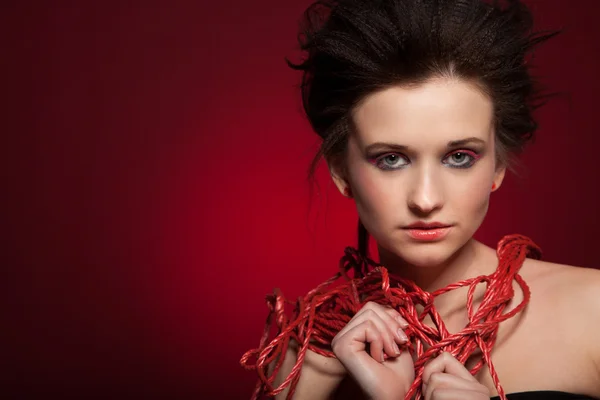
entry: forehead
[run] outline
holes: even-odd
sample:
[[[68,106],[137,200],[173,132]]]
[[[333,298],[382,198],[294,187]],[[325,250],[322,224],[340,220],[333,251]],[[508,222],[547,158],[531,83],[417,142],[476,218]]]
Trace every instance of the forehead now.
[[[493,103],[475,84],[457,79],[438,79],[428,81],[418,86],[408,87],[393,86],[369,95],[354,108],[353,119],[356,129],[356,139],[364,145],[377,141],[382,141],[417,147],[424,145],[436,145],[469,137],[476,137],[486,140],[492,132],[493,122]]]

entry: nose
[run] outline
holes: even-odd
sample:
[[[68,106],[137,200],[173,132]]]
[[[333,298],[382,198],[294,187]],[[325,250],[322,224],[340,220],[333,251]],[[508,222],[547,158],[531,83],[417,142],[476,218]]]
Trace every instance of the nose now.
[[[413,171],[415,174],[408,193],[408,206],[416,215],[423,216],[428,215],[442,207],[444,201],[443,196],[443,191],[440,178],[436,172],[435,167],[429,166],[424,166],[421,168],[415,168]]]

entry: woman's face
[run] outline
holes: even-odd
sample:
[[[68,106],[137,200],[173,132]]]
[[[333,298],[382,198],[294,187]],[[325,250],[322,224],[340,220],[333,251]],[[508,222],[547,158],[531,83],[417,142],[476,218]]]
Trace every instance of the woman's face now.
[[[356,132],[349,137],[346,162],[346,177],[332,168],[333,179],[343,193],[346,184],[350,186],[360,219],[379,246],[414,266],[435,266],[444,262],[466,244],[480,226],[487,211],[493,184],[499,187],[504,175],[504,168],[496,168],[492,101],[473,84],[457,79],[439,78],[415,87],[391,87],[368,96],[355,108],[353,118]],[[439,229],[411,229],[407,226],[419,222],[437,222],[446,227]]]

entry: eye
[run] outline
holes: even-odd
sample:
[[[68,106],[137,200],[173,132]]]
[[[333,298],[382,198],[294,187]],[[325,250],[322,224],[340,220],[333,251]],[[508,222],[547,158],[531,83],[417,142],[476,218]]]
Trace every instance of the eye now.
[[[478,154],[470,150],[459,150],[450,154],[445,158],[443,163],[448,166],[454,168],[468,168],[472,166],[480,157]]]
[[[390,153],[374,157],[368,160],[382,170],[392,170],[402,168],[409,164],[407,158],[399,154],[395,153]]]

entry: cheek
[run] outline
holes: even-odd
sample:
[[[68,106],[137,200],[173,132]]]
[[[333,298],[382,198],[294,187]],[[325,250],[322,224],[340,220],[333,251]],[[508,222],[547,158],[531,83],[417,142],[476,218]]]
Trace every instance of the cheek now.
[[[390,224],[397,222],[399,212],[402,208],[402,200],[398,195],[397,185],[399,180],[390,180],[385,174],[377,173],[370,164],[363,163],[363,165],[355,166],[351,172],[355,205],[359,218],[372,237],[379,242],[387,237]]]
[[[397,188],[399,177],[383,173],[364,158],[354,141],[350,140],[348,145],[347,162],[350,183],[352,187],[353,195],[359,216],[364,224],[377,225],[379,220],[385,220],[390,218],[390,212],[398,211],[399,201]]]
[[[486,172],[472,177],[472,179],[461,180],[460,182],[456,182],[455,188],[460,190],[453,190],[452,201],[454,208],[464,217],[468,216],[474,218],[473,222],[481,222],[487,211],[489,203],[489,199],[491,191],[492,181],[491,174]]]
[[[363,163],[354,167],[352,172],[353,190],[355,199],[359,212],[371,214],[383,213],[394,206],[392,201],[395,197],[392,191],[394,186],[383,174],[377,173],[368,163]]]

